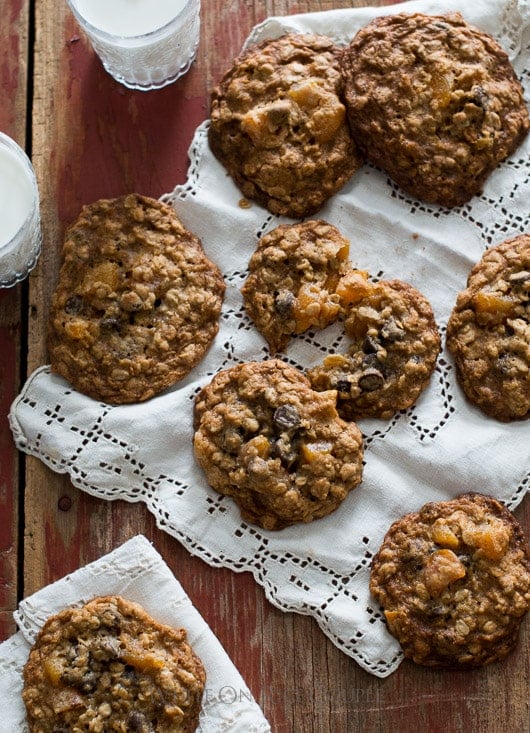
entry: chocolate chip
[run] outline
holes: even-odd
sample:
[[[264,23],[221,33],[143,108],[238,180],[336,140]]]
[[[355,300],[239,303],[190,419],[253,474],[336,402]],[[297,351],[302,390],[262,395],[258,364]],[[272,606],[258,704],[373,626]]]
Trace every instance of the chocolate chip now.
[[[278,406],[273,415],[273,420],[277,429],[283,431],[296,430],[300,425],[300,416],[297,408],[289,404]]]
[[[362,391],[369,392],[374,391],[382,387],[384,383],[384,376],[378,369],[370,368],[363,372],[360,377],[358,383],[359,387]]]
[[[385,341],[391,343],[401,340],[405,337],[405,331],[402,327],[400,323],[393,318],[391,316],[383,325],[380,332],[381,338]]]
[[[78,687],[80,691],[86,694],[93,692],[97,686],[97,676],[94,672],[90,672],[85,674],[81,682]]]
[[[508,376],[512,373],[513,374],[515,364],[516,356],[511,353],[503,352],[498,357],[496,363],[497,368],[503,375]]]
[[[434,605],[426,609],[427,614],[432,620],[437,619],[441,620],[447,617],[447,610],[443,606],[439,605]]]
[[[134,711],[129,714],[127,722],[128,724],[128,730],[134,733],[149,733],[155,730],[147,719],[146,716],[138,711]]]
[[[271,452],[274,457],[279,458],[282,465],[289,471],[296,463],[298,459],[298,452],[290,440],[282,436],[271,443]]]
[[[66,301],[64,310],[67,314],[72,315],[77,315],[81,313],[84,305],[84,301],[82,297],[78,295],[72,295]]]
[[[376,354],[379,348],[379,345],[376,339],[372,335],[367,335],[363,343],[363,350],[365,354]]]
[[[345,378],[341,378],[336,381],[334,388],[340,393],[345,394],[350,394],[351,390],[352,383],[350,379]]]
[[[377,369],[380,365],[380,360],[377,354],[366,354],[362,360],[362,365],[363,369],[373,368]]]
[[[457,556],[459,561],[466,567],[470,567],[472,563],[472,561],[471,557],[467,554],[458,554]]]
[[[279,290],[275,296],[275,309],[280,317],[286,319],[291,317],[292,312],[295,300],[294,294],[288,290]]]
[[[121,324],[120,320],[114,317],[108,317],[100,319],[100,330],[106,332],[119,331]]]
[[[123,672],[123,677],[130,683],[136,683],[138,680],[138,674],[135,668],[131,665],[125,665]]]

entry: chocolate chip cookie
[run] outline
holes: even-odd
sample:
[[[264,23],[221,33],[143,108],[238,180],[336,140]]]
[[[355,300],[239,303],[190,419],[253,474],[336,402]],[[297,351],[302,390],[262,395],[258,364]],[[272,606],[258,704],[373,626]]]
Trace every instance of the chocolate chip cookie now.
[[[272,353],[285,349],[292,335],[301,333],[311,328],[324,328],[337,319],[340,310],[339,297],[335,291],[339,281],[349,268],[348,258],[349,243],[334,226],[322,220],[310,220],[303,223],[279,226],[261,238],[249,263],[249,275],[242,289],[245,307],[251,319],[267,341]]]
[[[492,37],[467,24],[459,13],[436,16],[400,13],[375,19],[359,31],[344,52],[342,65],[345,82],[345,95],[352,134],[368,160],[381,168],[408,193],[422,200],[448,207],[459,206],[480,192],[485,180],[497,165],[513,153],[527,135],[529,120],[522,89],[507,55]]]
[[[67,609],[48,619],[35,642],[24,669],[23,699],[26,707],[30,733],[55,733],[70,731],[106,731],[174,733],[191,733],[197,728],[205,681],[205,671],[202,663],[187,641],[186,631],[161,624],[149,616],[142,607],[118,596],[96,597],[81,607]]]
[[[469,400],[478,406],[484,413],[501,421],[510,421],[530,418],[530,235],[520,235],[488,249],[469,275],[466,289],[459,294],[447,326],[447,345],[455,360],[459,380]]]
[[[329,197],[338,191],[361,165],[362,160],[351,137],[342,96],[343,88],[340,66],[340,50],[328,37],[309,34],[287,34],[277,39],[264,41],[249,48],[235,60],[211,95],[209,135],[209,146],[245,196],[258,202],[275,214],[301,218],[315,213]]]
[[[327,355],[322,364],[308,370],[308,377],[316,390],[336,389],[338,394],[337,410],[346,421],[364,417],[389,418],[397,412],[413,405],[428,384],[435,366],[440,347],[440,338],[430,303],[415,287],[398,280],[382,280],[376,283],[370,281],[365,272],[353,270],[342,278],[337,288],[344,314],[344,328],[347,339],[345,352]]]
[[[405,515],[391,526],[372,564],[370,591],[383,608],[389,630],[399,641],[406,657],[425,666],[462,668],[478,667],[504,658],[515,645],[521,621],[530,606],[530,559],[523,531],[515,518],[503,504],[493,498],[475,494],[464,494],[451,501],[428,503],[418,512]]]
[[[298,522],[308,522],[331,513],[361,481],[363,451],[362,434],[354,423],[346,423],[339,418],[335,407],[336,393],[332,391],[316,393],[300,370],[276,359],[244,363],[218,373],[196,398],[194,448],[196,459],[204,471],[209,484],[218,492],[232,497],[239,506],[244,520],[270,530],[277,530]]]
[[[181,379],[201,360],[218,330],[218,323],[225,287],[220,270],[206,256],[199,239],[184,227],[170,206],[144,196],[131,194],[115,199],[101,200],[83,208],[78,220],[66,231],[59,281],[53,297],[49,322],[48,347],[52,370],[66,379],[79,391],[95,399],[111,403],[128,403],[146,400]]]

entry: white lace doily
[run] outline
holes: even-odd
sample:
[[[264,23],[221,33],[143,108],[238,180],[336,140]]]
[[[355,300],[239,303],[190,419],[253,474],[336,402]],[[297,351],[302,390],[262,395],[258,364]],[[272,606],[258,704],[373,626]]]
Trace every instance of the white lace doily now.
[[[201,714],[197,733],[270,733],[270,727],[243,680],[217,639],[160,556],[144,536],[138,535],[107,555],[48,586],[22,601],[14,615],[20,631],[0,646],[0,703],[2,711],[2,730],[12,733],[27,733],[28,729],[21,695],[23,682],[22,671],[36,637],[46,619],[69,605],[83,603],[98,595],[118,594],[141,605],[157,620],[172,626],[186,628],[189,641],[205,666],[207,676]]]
[[[55,471],[68,473],[76,487],[101,498],[145,502],[160,527],[210,564],[252,573],[272,603],[282,610],[312,615],[330,639],[368,671],[383,678],[397,668],[402,656],[398,644],[387,632],[380,610],[368,594],[369,564],[390,524],[406,511],[415,511],[427,501],[448,499],[471,489],[496,496],[512,508],[520,502],[530,483],[530,421],[506,424],[489,419],[468,403],[456,382],[452,360],[443,350],[430,385],[413,408],[386,421],[360,420],[365,440],[364,480],[335,513],[311,524],[269,533],[242,522],[233,501],[211,491],[194,461],[192,450],[192,407],[195,394],[218,370],[242,361],[268,358],[265,342],[246,317],[240,292],[249,259],[259,237],[282,221],[255,204],[248,208],[239,207],[241,194],[208,150],[206,122],[198,128],[190,150],[191,165],[187,182],[163,198],[171,202],[186,226],[200,236],[208,255],[223,269],[227,286],[220,331],[205,359],[182,383],[145,404],[115,407],[102,404],[78,394],[45,367],[32,374],[12,408],[11,423],[18,448],[40,458]],[[317,215],[336,225],[351,241],[352,263],[382,277],[406,280],[421,290],[432,304],[442,335],[458,292],[464,287],[468,272],[486,247],[526,230],[530,195],[530,139],[489,178],[482,194],[467,205],[451,211],[410,199],[380,172],[366,164]],[[471,23],[495,35],[510,55],[528,96],[530,89],[530,11],[527,0],[476,1],[465,5],[454,0],[422,0],[392,7],[354,9],[270,19],[253,30],[252,41],[291,30],[325,32],[344,43],[364,24],[378,14],[418,10],[435,13],[459,9]],[[311,332],[292,340],[284,359],[303,369],[313,365],[342,344],[341,326],[335,325],[321,332]]]

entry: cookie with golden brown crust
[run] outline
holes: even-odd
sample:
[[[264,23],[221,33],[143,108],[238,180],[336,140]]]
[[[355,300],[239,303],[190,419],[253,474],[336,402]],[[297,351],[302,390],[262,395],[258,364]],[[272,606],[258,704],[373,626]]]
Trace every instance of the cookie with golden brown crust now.
[[[389,418],[398,411],[412,406],[428,384],[435,367],[440,347],[440,338],[430,303],[415,287],[398,280],[382,280],[376,283],[370,282],[366,273],[354,270],[344,276],[337,287],[344,314],[344,329],[348,340],[346,351],[327,356],[322,364],[309,369],[308,376],[314,388],[318,390],[336,389],[338,394],[337,407],[340,415],[348,421],[364,417]]]
[[[436,16],[400,13],[375,19],[358,32],[344,52],[342,65],[345,82],[345,95],[352,134],[368,160],[381,168],[406,191],[419,199],[449,207],[459,206],[480,192],[485,180],[497,165],[515,151],[528,133],[529,120],[522,89],[506,53],[493,38],[468,24],[459,13]]]
[[[419,664],[435,667],[460,668],[479,667],[504,658],[515,645],[522,618],[530,607],[530,560],[526,540],[518,522],[508,509],[496,499],[478,494],[464,494],[450,501],[428,503],[420,511],[403,516],[391,526],[372,564],[370,591],[383,608],[390,632],[398,639],[406,656]]]
[[[340,50],[328,37],[309,34],[287,34],[277,39],[269,39],[250,47],[237,58],[211,93],[209,136],[210,147],[245,196],[260,203],[273,213],[298,218],[313,214],[320,209],[324,202],[339,190],[360,166],[362,160],[351,137],[342,96],[343,87],[340,66]]]
[[[530,418],[530,235],[525,234],[505,241],[487,250],[469,274],[467,286],[458,296],[447,326],[447,345],[455,360],[459,380],[468,398],[488,415],[504,422]]]
[[[140,195],[131,194],[115,199],[101,200],[83,208],[79,218],[66,232],[59,281],[53,297],[49,321],[48,347],[52,370],[65,378],[79,391],[93,398],[111,403],[130,403],[148,399],[181,379],[201,360],[218,330],[218,323],[225,287],[220,270],[206,256],[199,239],[185,228],[169,205]]]
[[[363,451],[362,434],[354,423],[345,423],[338,415],[335,407],[336,395],[334,391],[317,393],[311,387],[303,372],[279,360],[243,363],[218,373],[196,398],[194,448],[196,459],[204,471],[208,482],[219,493],[231,496],[240,508],[243,519],[269,530],[277,530],[296,523],[311,521],[332,513],[361,481]]]
[[[24,669],[23,697],[31,733],[55,733],[70,731],[121,731],[125,733],[192,733],[197,728],[205,682],[205,669],[188,642],[185,630],[172,628],[156,621],[140,606],[117,596],[96,597],[81,607],[68,608],[47,620],[32,649]]]
[[[258,329],[266,339],[272,353],[285,349],[292,335],[301,333],[311,328],[324,328],[336,320],[340,310],[339,297],[335,291],[340,279],[348,270],[349,243],[334,226],[322,220],[309,220],[302,223],[278,226],[261,238],[249,262],[249,274],[242,289],[246,311]]]

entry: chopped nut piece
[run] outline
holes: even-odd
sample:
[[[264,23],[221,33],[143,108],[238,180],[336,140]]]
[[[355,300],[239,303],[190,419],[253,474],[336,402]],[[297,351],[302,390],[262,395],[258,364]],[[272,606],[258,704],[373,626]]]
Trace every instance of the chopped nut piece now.
[[[530,272],[525,270],[520,271],[511,274],[508,279],[511,284],[516,286],[530,282]]]
[[[77,690],[70,688],[62,688],[52,693],[51,699],[51,703],[54,713],[57,714],[66,713],[77,708],[83,708],[85,705],[82,695]]]

